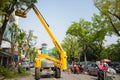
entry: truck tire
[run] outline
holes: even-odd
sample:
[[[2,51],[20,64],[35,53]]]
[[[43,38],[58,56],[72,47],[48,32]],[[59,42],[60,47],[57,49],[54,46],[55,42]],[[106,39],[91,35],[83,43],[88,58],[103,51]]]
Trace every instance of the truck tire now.
[[[35,68],[35,80],[39,80],[40,78],[40,68]]]
[[[59,68],[55,68],[55,74],[54,72],[55,78],[60,78],[61,76],[61,70]]]

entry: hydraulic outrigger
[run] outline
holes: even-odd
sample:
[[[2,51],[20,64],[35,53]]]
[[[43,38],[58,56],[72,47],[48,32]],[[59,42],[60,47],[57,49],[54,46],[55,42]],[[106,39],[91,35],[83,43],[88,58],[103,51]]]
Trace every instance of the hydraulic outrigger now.
[[[31,8],[33,9],[37,16],[40,21],[44,27],[45,29],[48,33],[54,44],[58,50],[59,52],[60,58],[58,59],[48,56],[50,55],[44,54],[38,54],[37,58],[35,60],[35,78],[36,80],[40,79],[40,74],[42,63],[41,65],[42,61],[42,60],[46,59],[54,62],[54,68],[51,69],[54,71],[54,74],[56,78],[60,78],[61,76],[61,70],[66,70],[67,68],[67,58],[66,53],[58,42],[57,40],[50,29],[47,23],[39,11],[33,3],[31,6],[32,7],[26,8],[28,9],[21,11],[23,12],[19,11],[16,10],[15,14],[18,16],[26,18],[26,15]]]

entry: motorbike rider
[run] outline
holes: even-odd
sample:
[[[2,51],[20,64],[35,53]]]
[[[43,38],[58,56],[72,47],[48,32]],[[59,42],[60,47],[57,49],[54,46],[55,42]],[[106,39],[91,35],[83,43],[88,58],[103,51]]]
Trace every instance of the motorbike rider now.
[[[99,71],[98,72],[98,80],[102,79],[103,80],[104,80],[104,72],[105,74],[108,69],[108,67],[107,63],[106,63],[102,61],[101,62],[98,66]]]

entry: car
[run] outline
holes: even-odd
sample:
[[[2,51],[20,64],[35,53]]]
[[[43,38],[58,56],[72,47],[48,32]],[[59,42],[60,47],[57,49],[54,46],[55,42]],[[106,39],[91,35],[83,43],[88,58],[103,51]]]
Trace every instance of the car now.
[[[118,66],[117,65],[115,69],[117,73],[120,73],[120,65],[119,65]]]
[[[33,68],[34,66],[34,62],[32,61],[30,61],[30,68]]]
[[[94,76],[98,75],[98,67],[96,63],[94,62],[95,63],[88,64],[86,68],[86,70],[88,73],[88,74],[92,75],[96,75]]]
[[[25,61],[21,62],[22,67],[26,69],[26,70],[30,70],[30,62],[28,61]]]
[[[115,69],[117,73],[120,73],[120,62],[109,62],[108,65],[114,69]]]
[[[87,70],[88,74],[97,76],[98,74],[98,70],[99,72],[98,66],[96,62],[95,62],[93,63],[92,63],[87,66]],[[114,69],[107,64],[108,65],[108,69],[107,72],[108,72],[114,76],[116,75],[116,73],[115,69]]]
[[[84,70],[85,71],[86,71],[89,64],[95,63],[96,62],[88,61],[83,61],[82,63],[81,61],[82,67]]]

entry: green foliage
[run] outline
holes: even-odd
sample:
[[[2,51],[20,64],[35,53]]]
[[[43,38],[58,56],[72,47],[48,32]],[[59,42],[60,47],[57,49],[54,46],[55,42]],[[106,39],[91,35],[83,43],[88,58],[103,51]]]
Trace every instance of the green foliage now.
[[[30,60],[33,61],[34,61],[35,57],[37,56],[38,52],[35,48],[31,48],[30,51]]]
[[[21,68],[21,73],[18,73],[18,71],[16,69],[11,71],[10,69],[9,71],[9,69],[2,66],[0,66],[0,76],[4,76],[6,78],[12,78],[18,76],[23,76],[31,74],[27,72],[26,73],[26,69],[22,67]]]
[[[62,43],[62,47],[63,47],[67,54],[68,58],[70,58],[75,57],[73,58],[78,57],[79,57],[79,51],[81,48],[79,46],[77,37],[70,35],[66,35],[66,36]]]
[[[8,69],[1,66],[0,67],[0,75],[7,77],[12,77],[13,73],[14,72],[10,72]]]
[[[51,50],[54,51],[49,55],[51,56],[59,59],[60,57],[58,49],[55,47]]]
[[[85,54],[86,54],[89,47],[91,47],[92,42],[93,44],[93,39],[94,35],[93,37],[95,31],[94,31],[92,23],[88,21],[86,21],[82,19],[81,19],[79,23],[75,22],[69,27],[66,33],[67,34],[71,35],[75,37],[76,37],[78,46],[80,48],[80,46],[82,48],[82,52],[80,50],[79,48],[79,50],[78,52],[81,52],[81,53],[84,52],[84,56],[84,57],[86,61],[86,55]]]
[[[74,22],[68,29],[66,33],[67,34],[66,36],[70,35],[71,37],[72,35],[73,39],[70,38],[69,40],[69,37],[67,41],[66,37],[63,41],[64,41],[64,46],[68,47],[66,51],[69,51],[73,50],[72,53],[75,53],[77,50],[77,54],[81,55],[81,56],[85,56],[80,59],[84,58],[84,61],[86,57],[88,61],[89,60],[100,60],[100,55],[103,49],[103,42],[107,33],[107,31],[110,29],[104,26],[105,25],[106,25],[104,21],[105,21],[106,20],[101,18],[103,17],[102,16],[94,14],[93,19],[92,17],[93,22],[86,21],[82,19],[81,19],[79,23],[78,22]],[[72,46],[70,50],[68,46],[73,45],[73,43],[69,41],[75,41],[76,39],[76,42],[73,48]],[[77,48],[78,46],[79,48],[79,49]],[[70,56],[70,55],[71,54],[67,55]],[[104,20],[102,21],[100,20]],[[71,52],[67,52],[69,53]],[[79,55],[75,55],[77,56]]]
[[[17,42],[20,31],[20,30],[17,24],[13,23],[12,25],[8,27],[8,28],[10,32],[11,39],[11,43],[12,43],[14,49],[14,46]]]
[[[25,8],[30,7],[30,5],[35,3],[38,1],[36,0],[1,0],[0,3],[0,14],[2,17],[2,22],[3,22],[1,27],[0,30],[0,46],[1,44],[1,43],[3,36],[4,33],[8,22],[10,18],[10,15],[14,12],[12,11],[19,10],[23,9],[23,7],[27,7]]]
[[[120,17],[120,11],[119,13],[120,9],[119,6],[120,8],[120,1],[118,0],[94,0],[95,6],[99,8],[102,13],[105,13],[109,15],[112,14],[110,13],[115,14],[113,16],[117,15],[118,16]]]
[[[107,48],[107,50],[104,46],[105,36],[110,36],[117,33],[117,35],[119,35],[120,36],[119,32],[120,28],[120,0],[94,0],[95,6],[100,10],[100,14],[99,15],[95,14],[93,15],[92,20],[91,22],[87,21],[86,21],[83,19],[80,20],[80,22],[74,22],[69,26],[67,31],[66,32],[66,36],[64,40],[63,41],[63,46],[65,49],[67,53],[67,56],[70,57],[72,53],[72,56],[76,55],[76,51],[78,55],[78,51],[82,57],[83,58],[87,57],[88,60],[94,59],[95,60],[99,60],[105,58],[107,58],[115,60],[115,61],[119,59],[120,57],[116,56],[117,55],[118,55],[119,50],[120,49],[114,46],[114,50],[112,45],[112,49],[111,48],[111,46],[109,46],[110,48]],[[76,39],[76,43],[72,43],[72,41],[74,42]],[[73,47],[74,44],[77,46]],[[79,47],[80,49],[76,48]],[[112,57],[109,56],[113,55],[112,56]],[[116,44],[117,45],[120,43]],[[118,51],[116,51],[117,49]]]
[[[101,54],[103,53],[101,53],[104,49],[104,43],[103,43],[105,40],[105,36],[108,35],[108,36],[113,34],[111,33],[112,27],[108,27],[109,24],[106,23],[109,22],[109,21],[106,16],[99,14],[101,15],[94,14],[92,18],[93,23],[92,21],[92,23],[94,32],[93,36],[94,36],[92,39],[92,43],[93,41],[92,46],[92,47],[94,54],[97,58],[97,60],[100,60],[101,58]]]
[[[92,18],[93,23],[92,21],[92,23],[94,32],[95,32],[95,33],[94,37],[95,35],[94,39],[95,38],[99,36],[100,37],[101,35],[101,39],[97,39],[99,40],[103,40],[106,34],[107,35],[109,30],[110,31],[111,31],[112,27],[107,27],[110,25],[106,22],[109,22],[107,18],[108,17],[104,17],[106,16],[99,14],[101,15],[94,14]]]
[[[19,53],[23,53],[21,52],[24,48],[24,51],[22,51],[26,53],[27,56],[30,51],[32,46],[33,46],[37,43],[36,42],[37,37],[33,35],[33,31],[31,29],[28,34],[23,30],[18,27],[19,26],[14,23],[12,26],[9,26],[9,30],[11,34],[10,37],[11,35],[11,42],[13,47],[11,48],[15,49],[16,45],[19,45],[17,47],[19,51]],[[34,58],[35,56],[35,55],[31,55],[27,57],[33,56]]]
[[[113,46],[112,48],[113,44],[112,46],[108,46],[108,48],[106,49],[103,44],[103,41],[105,41],[105,37],[106,35],[109,36],[113,35],[113,28],[112,28],[108,17],[104,15],[100,14],[101,15],[94,14],[93,19],[92,17],[93,23],[93,25],[96,32],[95,32],[93,40],[93,42],[94,40],[97,45],[97,47],[96,45],[94,46],[95,52],[95,53],[99,53],[100,54],[96,57],[99,57],[99,61],[101,59],[109,58],[107,59],[112,59],[113,61],[116,60],[114,61],[118,60],[119,56],[115,56],[119,54],[115,52],[117,51],[116,50],[120,48],[117,48],[113,50]],[[118,23],[114,23],[115,26],[119,25],[119,23],[117,24]],[[97,49],[96,51],[95,46]],[[102,46],[99,46],[100,45]]]
[[[109,32],[115,33],[119,36],[120,36],[120,32],[119,34],[120,28],[119,29],[120,21],[120,0],[94,0],[94,3],[97,9],[98,8],[99,9],[102,15],[103,16],[105,16],[107,21],[103,22],[107,24],[105,26],[110,28],[111,27],[112,27],[110,31]],[[101,20],[105,18],[103,17],[103,18]]]
[[[29,57],[30,50],[34,45],[35,47],[37,37],[33,35],[33,31],[31,30],[29,30],[29,33],[25,36],[24,41],[24,48],[26,49],[25,52],[25,54],[26,52],[25,57],[29,58],[30,56]]]
[[[107,58],[107,59],[111,59],[112,61],[116,61],[120,62],[120,54],[119,56],[120,52],[119,54],[120,48],[120,40],[118,40],[116,44],[112,44],[103,50],[101,56],[102,59]]]
[[[14,8],[18,9],[17,10],[22,8],[24,6],[28,7],[32,4],[36,3],[38,1],[36,0],[1,0],[0,3],[0,14],[3,15],[7,14],[7,10],[10,9],[11,4],[12,5],[14,5]]]
[[[6,0],[1,0],[0,3],[0,14],[6,14],[5,9],[6,11],[6,6],[7,8],[9,4],[10,6],[10,1]]]
[[[15,74],[16,76],[17,71],[15,69],[14,71],[10,71],[10,70],[1,66],[0,67],[0,75],[6,77],[6,78],[10,78],[14,77]]]

